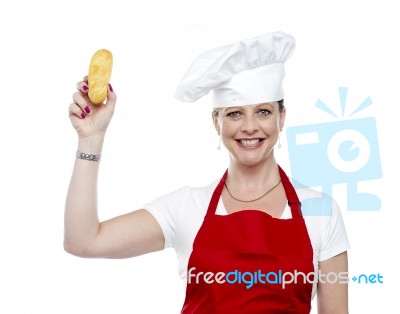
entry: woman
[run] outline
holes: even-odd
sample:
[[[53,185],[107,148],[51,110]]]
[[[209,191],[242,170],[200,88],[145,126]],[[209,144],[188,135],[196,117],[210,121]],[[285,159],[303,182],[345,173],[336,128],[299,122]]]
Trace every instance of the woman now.
[[[79,82],[69,110],[70,119],[79,136],[77,157],[67,197],[65,216],[65,248],[67,252],[84,257],[126,258],[172,247],[177,251],[180,274],[186,282],[186,297],[181,313],[310,313],[311,299],[318,292],[318,313],[348,313],[347,286],[347,251],[349,247],[341,215],[335,203],[328,197],[307,189],[296,191],[274,158],[274,148],[284,125],[286,112],[283,102],[282,82],[284,75],[284,63],[292,54],[296,43],[292,36],[279,32],[259,36],[205,52],[196,58],[179,85],[176,94],[177,98],[184,101],[195,101],[212,90],[214,109],[212,115],[213,122],[222,142],[230,153],[230,166],[221,179],[201,188],[185,187],[157,199],[134,212],[100,223],[97,216],[97,201],[96,192],[99,158],[106,130],[114,111],[116,96],[110,85],[105,106],[92,106],[87,96],[87,82]],[[313,197],[323,212],[331,211],[329,216],[302,216],[300,201],[305,198],[311,207]]]

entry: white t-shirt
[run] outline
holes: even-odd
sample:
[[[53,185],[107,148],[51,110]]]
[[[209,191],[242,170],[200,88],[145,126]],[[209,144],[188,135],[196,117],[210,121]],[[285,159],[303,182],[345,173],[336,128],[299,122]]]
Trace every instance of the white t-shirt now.
[[[218,180],[207,186],[203,187],[183,187],[173,192],[158,198],[144,206],[155,218],[163,231],[165,242],[164,248],[174,248],[177,253],[179,274],[186,284],[188,260],[192,251],[192,246],[197,233],[203,222],[213,192],[219,181]],[[297,189],[297,194],[302,205],[303,214],[313,249],[313,261],[316,272],[318,269],[318,262],[326,260],[350,248],[340,210],[334,200],[328,196],[310,189]],[[228,215],[220,198],[216,211],[216,215]],[[291,219],[291,208],[287,205],[280,219]],[[313,297],[316,291],[316,284],[313,288]]]

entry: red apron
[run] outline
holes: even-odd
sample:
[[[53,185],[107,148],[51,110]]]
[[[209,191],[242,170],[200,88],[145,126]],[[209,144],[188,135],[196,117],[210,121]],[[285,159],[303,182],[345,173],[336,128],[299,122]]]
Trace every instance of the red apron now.
[[[277,219],[262,211],[252,209],[236,212],[225,216],[215,215],[218,202],[224,186],[228,171],[226,171],[213,193],[206,215],[193,243],[193,249],[188,264],[188,275],[185,300],[181,313],[186,314],[199,313],[203,314],[234,313],[247,314],[264,313],[309,313],[311,308],[312,284],[308,282],[304,283],[304,276],[298,274],[296,283],[287,283],[284,288],[281,282],[284,273],[289,272],[293,274],[301,272],[305,274],[314,273],[313,258],[313,251],[304,220],[301,214],[300,203],[293,187],[283,170],[278,166],[284,189],[291,209],[292,219]],[[310,280],[314,280],[314,276],[309,276]],[[290,274],[284,277],[289,280]]]

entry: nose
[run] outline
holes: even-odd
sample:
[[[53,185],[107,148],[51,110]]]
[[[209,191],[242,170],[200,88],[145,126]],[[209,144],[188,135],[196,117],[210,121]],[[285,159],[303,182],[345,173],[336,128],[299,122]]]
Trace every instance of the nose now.
[[[250,134],[252,134],[258,131],[258,126],[256,118],[254,115],[250,114],[251,115],[245,115],[244,119],[242,120],[243,122],[241,127],[241,131]]]

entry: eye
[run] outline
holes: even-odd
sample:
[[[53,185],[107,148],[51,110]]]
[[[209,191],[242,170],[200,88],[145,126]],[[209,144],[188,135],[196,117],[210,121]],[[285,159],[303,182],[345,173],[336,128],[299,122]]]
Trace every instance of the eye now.
[[[225,115],[231,118],[237,118],[242,114],[238,111],[233,111],[228,113]]]
[[[259,109],[257,113],[263,116],[267,116],[272,113],[271,112],[271,111],[267,109]]]

